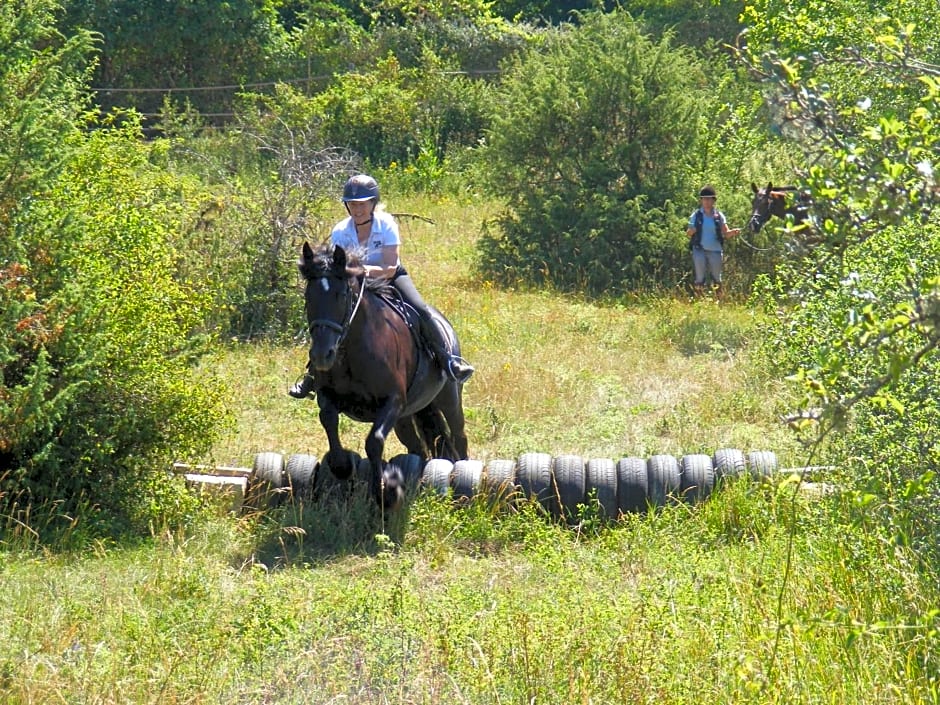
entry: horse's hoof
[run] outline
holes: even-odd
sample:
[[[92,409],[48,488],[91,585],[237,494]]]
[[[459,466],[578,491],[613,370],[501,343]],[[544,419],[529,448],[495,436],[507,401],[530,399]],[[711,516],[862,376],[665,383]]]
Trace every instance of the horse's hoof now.
[[[352,473],[353,467],[353,459],[348,451],[345,451],[340,454],[335,454],[328,451],[321,461],[321,466],[326,465],[335,477],[340,480],[347,480]]]
[[[404,477],[400,469],[394,466],[386,468],[382,475],[380,504],[385,511],[392,512],[396,511],[402,506],[405,496],[405,484]]]

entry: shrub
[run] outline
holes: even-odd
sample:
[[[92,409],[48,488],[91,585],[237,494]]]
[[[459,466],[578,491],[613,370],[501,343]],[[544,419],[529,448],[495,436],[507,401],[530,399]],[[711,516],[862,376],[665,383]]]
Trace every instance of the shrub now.
[[[685,262],[684,211],[673,200],[692,192],[682,166],[686,154],[695,150],[699,106],[709,104],[709,94],[701,89],[703,70],[688,53],[671,49],[667,39],[654,44],[627,13],[618,12],[585,14],[581,26],[562,29],[518,63],[504,81],[485,154],[490,192],[506,201],[508,208],[480,244],[483,274],[498,281],[534,281],[568,289],[616,292],[677,278],[678,261]]]
[[[3,386],[0,390],[0,495],[7,507],[54,506],[65,512],[93,506],[110,524],[132,519],[148,523],[149,498],[173,457],[195,457],[207,451],[226,417],[221,387],[210,378],[195,379],[191,368],[210,338],[204,323],[216,300],[213,280],[179,265],[188,254],[174,248],[174,233],[200,201],[192,185],[173,180],[149,168],[138,130],[98,131],[83,139],[61,174],[18,215],[15,226],[26,259],[3,268],[3,296],[19,304],[3,306],[7,334],[2,347]]]

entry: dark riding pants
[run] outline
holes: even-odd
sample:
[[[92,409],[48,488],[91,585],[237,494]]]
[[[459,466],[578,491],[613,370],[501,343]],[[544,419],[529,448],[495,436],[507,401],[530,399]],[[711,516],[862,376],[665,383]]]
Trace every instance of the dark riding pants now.
[[[401,295],[404,301],[410,305],[418,312],[419,316],[422,334],[442,363],[445,364],[451,353],[443,330],[437,325],[427,304],[417,290],[411,278],[404,269],[400,267],[392,282]]]

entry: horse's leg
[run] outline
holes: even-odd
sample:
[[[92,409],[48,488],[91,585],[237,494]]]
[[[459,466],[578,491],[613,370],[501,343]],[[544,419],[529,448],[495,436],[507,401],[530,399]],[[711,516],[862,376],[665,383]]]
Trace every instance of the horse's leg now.
[[[397,397],[391,397],[379,411],[365,442],[365,450],[371,465],[370,488],[378,504],[387,510],[397,509],[404,498],[404,479],[399,468],[388,470],[384,463],[383,457],[385,443],[389,433],[393,430],[403,407],[402,400]]]
[[[447,423],[436,403],[431,404],[420,411],[415,418],[418,433],[434,458],[455,459],[455,452],[450,441],[450,435]]]
[[[418,421],[415,416],[401,417],[395,424],[395,432],[398,438],[410,453],[418,456],[424,459],[427,459],[431,450],[425,444],[418,429]]]
[[[339,421],[339,410],[323,395],[318,395],[318,402],[320,407],[319,419],[328,439],[329,449],[326,460],[333,474],[339,479],[344,480],[348,478],[352,471],[351,459],[349,454],[342,446],[338,431]]]
[[[468,440],[466,435],[465,420],[462,404],[462,385],[449,379],[433,402],[446,421],[449,432],[449,439],[454,455],[454,460],[468,459]]]

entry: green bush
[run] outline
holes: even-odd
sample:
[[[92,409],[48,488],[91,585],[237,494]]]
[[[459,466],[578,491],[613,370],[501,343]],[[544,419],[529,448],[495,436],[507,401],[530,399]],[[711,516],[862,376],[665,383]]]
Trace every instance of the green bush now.
[[[698,115],[710,104],[708,91],[703,88],[704,70],[689,53],[673,49],[667,39],[654,44],[628,14],[620,12],[585,14],[582,25],[562,29],[511,69],[502,86],[484,157],[490,192],[506,201],[507,208],[479,246],[483,274],[497,281],[549,283],[560,288],[615,293],[659,283],[672,284],[686,267],[684,225],[688,200],[692,176],[682,168],[698,142]]]
[[[807,153],[805,183],[814,192],[814,222],[800,255],[780,264],[772,298],[779,317],[768,354],[797,384],[804,397],[791,422],[846,471],[846,481],[859,491],[850,517],[889,541],[916,545],[932,571],[937,572],[937,449],[928,432],[940,417],[936,399],[937,351],[940,346],[940,283],[935,265],[940,255],[940,223],[937,219],[936,156],[940,137],[934,117],[940,109],[940,83],[917,53],[933,36],[916,27],[927,5],[913,7],[897,19],[874,19],[878,35],[866,23],[864,3],[847,3],[842,14],[833,15],[830,35],[819,53],[795,55],[817,28],[807,15],[767,15],[754,35],[752,62],[772,81],[777,103],[788,106],[793,133]],[[857,46],[860,37],[871,38],[871,45]],[[827,82],[838,76],[837,86]]]
[[[352,150],[371,166],[406,164],[420,155],[422,150],[433,149],[436,157],[441,159],[451,149],[476,145],[488,124],[491,107],[489,98],[490,86],[485,81],[445,73],[445,66],[431,53],[427,53],[422,68],[402,69],[397,58],[390,55],[368,71],[343,76],[322,93],[310,99],[311,111],[324,145]]]
[[[190,254],[175,247],[175,234],[201,200],[194,187],[150,168],[137,129],[101,130],[83,138],[61,173],[19,213],[14,225],[26,259],[5,266],[3,295],[20,304],[4,307],[3,382],[0,397],[0,428],[4,429],[0,459],[0,494],[6,507],[56,507],[62,513],[89,506],[110,524],[152,522],[153,500],[172,458],[197,457],[208,450],[226,417],[221,386],[208,377],[196,378],[191,370],[211,338],[205,324],[218,298],[214,281],[197,268],[182,266]]]

